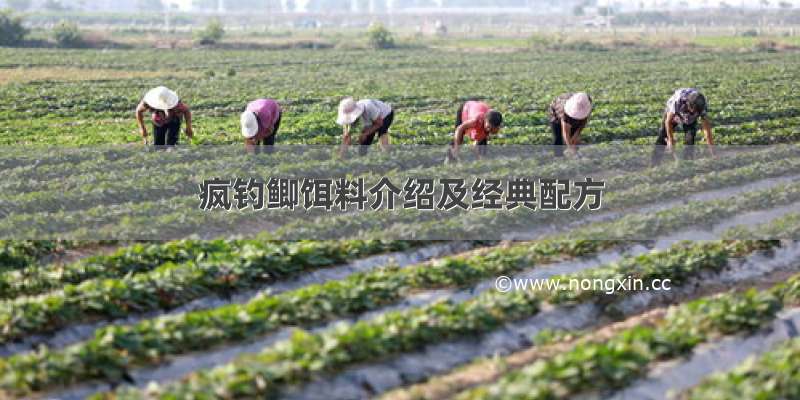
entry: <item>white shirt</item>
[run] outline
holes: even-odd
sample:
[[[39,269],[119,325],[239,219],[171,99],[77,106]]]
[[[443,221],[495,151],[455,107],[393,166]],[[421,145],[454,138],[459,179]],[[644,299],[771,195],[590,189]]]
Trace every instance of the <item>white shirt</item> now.
[[[392,111],[391,106],[381,101],[372,99],[364,99],[358,101],[358,104],[363,106],[364,110],[361,119],[364,126],[372,126],[377,119],[385,119]]]

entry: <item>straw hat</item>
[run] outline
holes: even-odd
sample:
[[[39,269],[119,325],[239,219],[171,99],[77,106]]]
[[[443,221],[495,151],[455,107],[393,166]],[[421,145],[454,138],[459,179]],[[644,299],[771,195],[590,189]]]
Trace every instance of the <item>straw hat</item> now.
[[[177,106],[180,100],[177,94],[173,91],[165,87],[161,86],[150,90],[146,94],[144,98],[145,103],[152,108],[160,110],[167,111]]]
[[[565,113],[572,118],[578,120],[582,120],[588,117],[592,110],[592,105],[588,95],[582,92],[580,92],[572,95],[567,101],[564,108]]]
[[[337,124],[342,125],[348,125],[352,124],[362,115],[364,111],[364,107],[362,104],[358,104],[351,96],[342,100],[339,105],[338,112]]]
[[[258,133],[259,127],[258,120],[255,113],[250,111],[246,111],[241,114],[240,120],[241,124],[241,132],[244,137],[249,139],[254,137]]]

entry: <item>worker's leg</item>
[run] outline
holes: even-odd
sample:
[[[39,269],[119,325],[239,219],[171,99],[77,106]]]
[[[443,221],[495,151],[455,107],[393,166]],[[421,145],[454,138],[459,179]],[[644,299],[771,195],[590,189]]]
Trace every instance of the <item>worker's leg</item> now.
[[[169,146],[173,146],[177,145],[179,138],[180,133],[181,121],[179,118],[176,118],[166,126],[167,130],[166,144]]]
[[[477,143],[479,156],[484,157],[488,152],[488,137],[478,142]]]
[[[156,126],[154,123],[153,128],[153,142],[154,146],[164,146],[165,144],[166,133],[168,129],[168,125],[160,126]]]
[[[363,155],[367,154],[369,147],[367,146],[371,146],[377,133],[378,132],[374,132],[364,136],[363,133],[359,139],[359,154],[363,156]]]
[[[447,149],[446,154],[446,161],[454,161],[455,159],[453,152],[453,148],[455,144],[456,138],[454,133],[453,139]],[[462,103],[457,110],[455,120],[455,126],[456,130],[463,122],[462,114],[465,103]],[[460,144],[458,145],[463,145],[463,140]]]
[[[697,121],[693,125],[684,125],[684,143],[683,158],[686,160],[693,160],[695,153],[695,143],[698,127]]]
[[[562,127],[561,122],[557,120],[558,121],[552,121],[550,124],[553,136],[554,156],[557,157],[562,157],[564,153],[564,144],[562,133]]]
[[[663,157],[663,156],[667,142],[667,134],[665,124],[665,120],[662,116],[662,121],[660,125],[659,132],[655,145],[655,147],[652,158],[652,164],[655,165],[660,163]]]
[[[579,128],[576,126],[572,126],[569,133],[570,137],[570,139],[574,144],[575,142],[575,135],[576,135]],[[577,146],[578,146],[576,142],[576,152],[577,150]]]
[[[389,147],[389,131],[391,126],[393,122],[394,115],[394,111],[392,110],[383,121],[383,125],[379,128],[378,133],[380,144],[382,150],[387,151]]]
[[[279,115],[273,127],[273,134],[261,141],[262,146],[267,146],[262,149],[263,152],[271,154],[274,150],[274,147],[276,139],[280,126],[282,114]]]

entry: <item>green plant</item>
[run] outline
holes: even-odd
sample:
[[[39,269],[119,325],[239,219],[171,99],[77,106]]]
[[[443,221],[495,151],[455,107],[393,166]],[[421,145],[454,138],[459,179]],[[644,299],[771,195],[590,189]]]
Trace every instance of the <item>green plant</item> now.
[[[371,47],[375,49],[387,49],[395,47],[395,42],[392,34],[382,23],[373,23],[368,30],[368,42]]]
[[[80,47],[84,44],[82,35],[79,27],[76,22],[62,21],[53,28],[53,37],[59,47],[68,48]]]
[[[217,43],[224,37],[225,33],[224,26],[220,20],[215,18],[208,22],[206,26],[200,31],[196,34],[196,40],[199,44],[204,45],[213,45]]]

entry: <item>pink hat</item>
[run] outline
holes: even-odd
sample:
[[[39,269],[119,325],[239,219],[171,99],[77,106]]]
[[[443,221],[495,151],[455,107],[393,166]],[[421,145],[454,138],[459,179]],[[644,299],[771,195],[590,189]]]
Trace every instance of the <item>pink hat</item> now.
[[[582,120],[588,117],[592,110],[592,104],[587,94],[583,92],[579,92],[572,95],[567,101],[564,108],[565,113],[570,117],[577,120]]]

